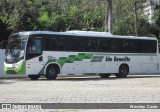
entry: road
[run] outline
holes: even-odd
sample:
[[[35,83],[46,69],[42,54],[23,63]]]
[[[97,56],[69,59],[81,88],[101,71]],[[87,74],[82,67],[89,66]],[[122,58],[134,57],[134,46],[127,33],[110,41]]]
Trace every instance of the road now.
[[[28,78],[12,79],[0,79],[0,102],[3,103],[160,103],[160,75],[130,75],[126,78],[116,78],[113,76],[107,79],[102,79],[98,76],[79,76],[65,77],[67,76],[58,77],[57,80],[51,81],[44,79],[46,78],[41,78],[37,81],[33,81]],[[94,111],[93,109],[92,112]]]

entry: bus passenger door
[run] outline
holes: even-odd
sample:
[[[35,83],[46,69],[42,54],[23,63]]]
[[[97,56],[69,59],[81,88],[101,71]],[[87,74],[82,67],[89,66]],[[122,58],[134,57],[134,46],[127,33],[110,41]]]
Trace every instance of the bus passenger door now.
[[[26,74],[34,75],[41,74],[40,72],[43,67],[43,63],[42,48],[42,41],[41,37],[30,37],[27,44],[26,55]]]

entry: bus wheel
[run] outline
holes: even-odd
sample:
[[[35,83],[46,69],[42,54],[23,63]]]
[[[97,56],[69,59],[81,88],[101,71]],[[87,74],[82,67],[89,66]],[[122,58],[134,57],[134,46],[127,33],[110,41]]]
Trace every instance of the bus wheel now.
[[[112,74],[100,74],[98,75],[102,78],[107,78]]]
[[[128,73],[129,73],[129,69],[128,65],[121,65],[119,68],[119,73],[117,74],[115,74],[117,78],[123,78],[127,77]]]
[[[49,65],[51,66],[48,66],[46,71],[46,75],[45,75],[48,80],[55,80],[58,74],[58,72],[55,66]]]
[[[28,77],[32,80],[39,80],[37,79],[41,76],[39,75],[28,75]]]

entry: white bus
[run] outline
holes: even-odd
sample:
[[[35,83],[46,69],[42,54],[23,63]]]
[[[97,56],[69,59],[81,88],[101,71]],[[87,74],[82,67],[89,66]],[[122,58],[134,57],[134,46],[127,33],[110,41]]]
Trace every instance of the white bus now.
[[[109,77],[111,74],[115,74],[116,77],[123,78],[130,74],[156,74],[160,73],[160,58],[158,42],[157,38],[144,37],[122,36],[113,35],[109,33],[104,32],[82,31],[55,32],[43,31],[31,31],[25,32],[16,33],[10,36],[8,42],[5,55],[4,70],[5,74],[28,74],[29,78],[33,80],[37,80],[43,74],[47,79],[51,80],[56,79],[57,75],[66,74],[97,74],[101,76],[99,77],[105,78]]]

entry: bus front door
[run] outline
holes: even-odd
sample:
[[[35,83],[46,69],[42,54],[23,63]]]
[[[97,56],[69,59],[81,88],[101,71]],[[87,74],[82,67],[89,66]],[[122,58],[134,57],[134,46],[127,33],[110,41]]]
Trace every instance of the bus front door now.
[[[35,75],[40,74],[40,70],[42,69],[44,65],[43,61],[43,57],[42,52],[43,54],[42,49],[42,39],[39,37],[30,37],[28,41],[26,53],[26,74],[31,75]]]

